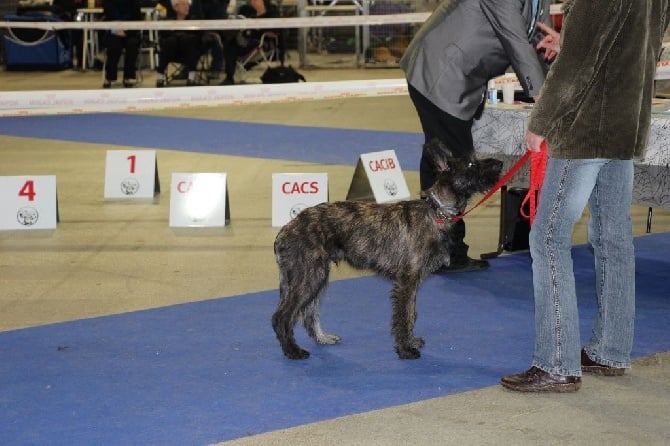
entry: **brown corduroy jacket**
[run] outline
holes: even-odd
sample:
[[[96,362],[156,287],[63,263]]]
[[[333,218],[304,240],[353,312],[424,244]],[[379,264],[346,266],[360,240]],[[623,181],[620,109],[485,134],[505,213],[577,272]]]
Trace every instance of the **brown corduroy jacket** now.
[[[551,68],[528,123],[528,130],[546,138],[550,156],[556,158],[588,159],[592,158],[627,159],[643,157],[648,140],[653,92],[653,80],[664,34],[670,19],[670,0],[572,0],[565,3],[560,53]]]

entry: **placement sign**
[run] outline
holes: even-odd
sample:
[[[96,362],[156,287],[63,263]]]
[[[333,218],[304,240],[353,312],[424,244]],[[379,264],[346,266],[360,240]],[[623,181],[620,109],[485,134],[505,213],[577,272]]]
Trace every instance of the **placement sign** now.
[[[272,174],[272,227],[278,227],[283,226],[291,220],[301,211],[307,207],[313,206],[328,201],[328,180],[327,173],[285,173],[285,174]]]
[[[0,230],[56,229],[58,220],[58,212],[56,182],[56,176],[6,176],[0,178]]]
[[[230,220],[229,203],[227,189],[227,178],[226,173],[173,173],[171,181],[170,202],[170,214],[169,223],[170,227],[218,227],[225,226]]]
[[[107,151],[106,161],[104,199],[125,199],[152,198],[160,191],[156,156],[156,152],[152,150],[129,151],[125,150]]]
[[[359,158],[346,199],[354,201],[375,201],[379,203],[392,202],[410,199],[410,194],[403,174],[394,150],[383,151],[363,154]]]

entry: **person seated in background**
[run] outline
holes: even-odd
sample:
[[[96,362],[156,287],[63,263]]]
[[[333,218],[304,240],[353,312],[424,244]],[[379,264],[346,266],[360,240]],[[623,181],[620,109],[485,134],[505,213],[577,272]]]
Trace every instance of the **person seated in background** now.
[[[206,30],[202,36],[203,50],[208,51],[211,56],[211,65],[208,75],[210,79],[219,79],[223,66],[224,54],[223,33],[216,30]],[[219,20],[228,18],[227,9],[229,4],[229,0],[194,0],[194,6],[197,1],[200,9],[198,16],[203,19],[208,20]]]
[[[160,88],[165,86],[165,72],[167,67],[170,62],[180,62],[186,67],[187,73],[187,86],[197,85],[195,80],[198,61],[201,54],[201,31],[179,30],[172,31],[168,30],[164,30],[160,32],[159,43],[159,50],[156,87]],[[162,0],[161,3],[167,9],[166,17],[169,20],[188,20],[198,18],[190,14],[191,0],[170,0],[169,7]]]
[[[102,88],[110,88],[112,83],[117,80],[118,65],[121,55],[125,50],[125,55],[123,71],[123,87],[132,87],[136,85],[136,72],[141,40],[140,30],[126,30],[113,28],[103,36],[103,45],[106,49],[107,55],[105,66],[105,79]],[[103,0],[103,15],[105,21],[139,21],[143,19],[139,0]]]
[[[226,42],[224,50],[225,66],[225,70],[226,76],[220,85],[230,85],[234,84],[234,77],[237,60],[257,48],[261,40],[262,34],[271,30],[242,30],[237,35]],[[279,18],[279,8],[268,0],[249,0],[249,4],[243,5],[238,9],[238,15],[247,18]]]

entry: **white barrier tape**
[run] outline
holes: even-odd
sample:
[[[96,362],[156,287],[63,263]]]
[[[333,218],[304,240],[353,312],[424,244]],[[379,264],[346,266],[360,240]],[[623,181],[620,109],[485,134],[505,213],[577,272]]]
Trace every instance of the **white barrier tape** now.
[[[375,25],[385,25],[415,23],[424,23],[432,12],[417,12],[415,13],[371,15],[326,16],[321,15],[306,17],[272,18],[263,19],[189,20],[176,21],[172,20],[115,22],[113,27],[128,30],[191,30],[210,29],[223,30],[300,28]],[[100,21],[66,22],[24,22],[0,21],[0,28],[32,28],[53,30],[76,29],[108,30],[111,22]],[[551,5],[551,15],[561,14],[560,5]]]
[[[305,17],[227,20],[172,20],[111,22],[107,21],[57,22],[28,22],[0,21],[0,28],[32,28],[54,30],[81,29],[107,30],[112,27],[127,30],[191,30],[210,29],[223,30],[300,28],[346,26],[377,25],[416,23],[422,23],[429,17],[430,13],[415,13],[380,15],[321,16]]]
[[[407,95],[407,85],[405,79],[383,79],[381,80],[365,80],[297,83],[289,84],[253,84],[225,86],[177,87],[159,89],[155,88],[144,88],[109,90],[92,90],[0,92],[0,117],[107,112],[126,112],[172,108],[184,108],[208,106],[239,105],[296,102],[296,101]]]

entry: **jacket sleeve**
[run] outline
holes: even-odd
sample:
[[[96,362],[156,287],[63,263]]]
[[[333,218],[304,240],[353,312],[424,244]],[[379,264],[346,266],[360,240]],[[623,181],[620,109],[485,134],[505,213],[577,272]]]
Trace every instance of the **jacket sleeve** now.
[[[594,86],[594,78],[601,68],[632,8],[636,7],[634,0],[592,1],[588,0],[572,2],[569,15],[564,18],[561,50],[553,64],[544,87],[540,94],[540,99],[535,106],[528,124],[528,129],[532,132],[546,137],[553,124],[561,122],[566,115],[577,113],[583,100]]]
[[[480,6],[487,19],[491,24],[507,55],[523,89],[528,96],[537,96],[544,81],[546,73],[537,51],[529,42],[528,35],[529,24],[521,13],[521,1],[480,0]],[[540,0],[540,4],[546,2],[544,0]]]

